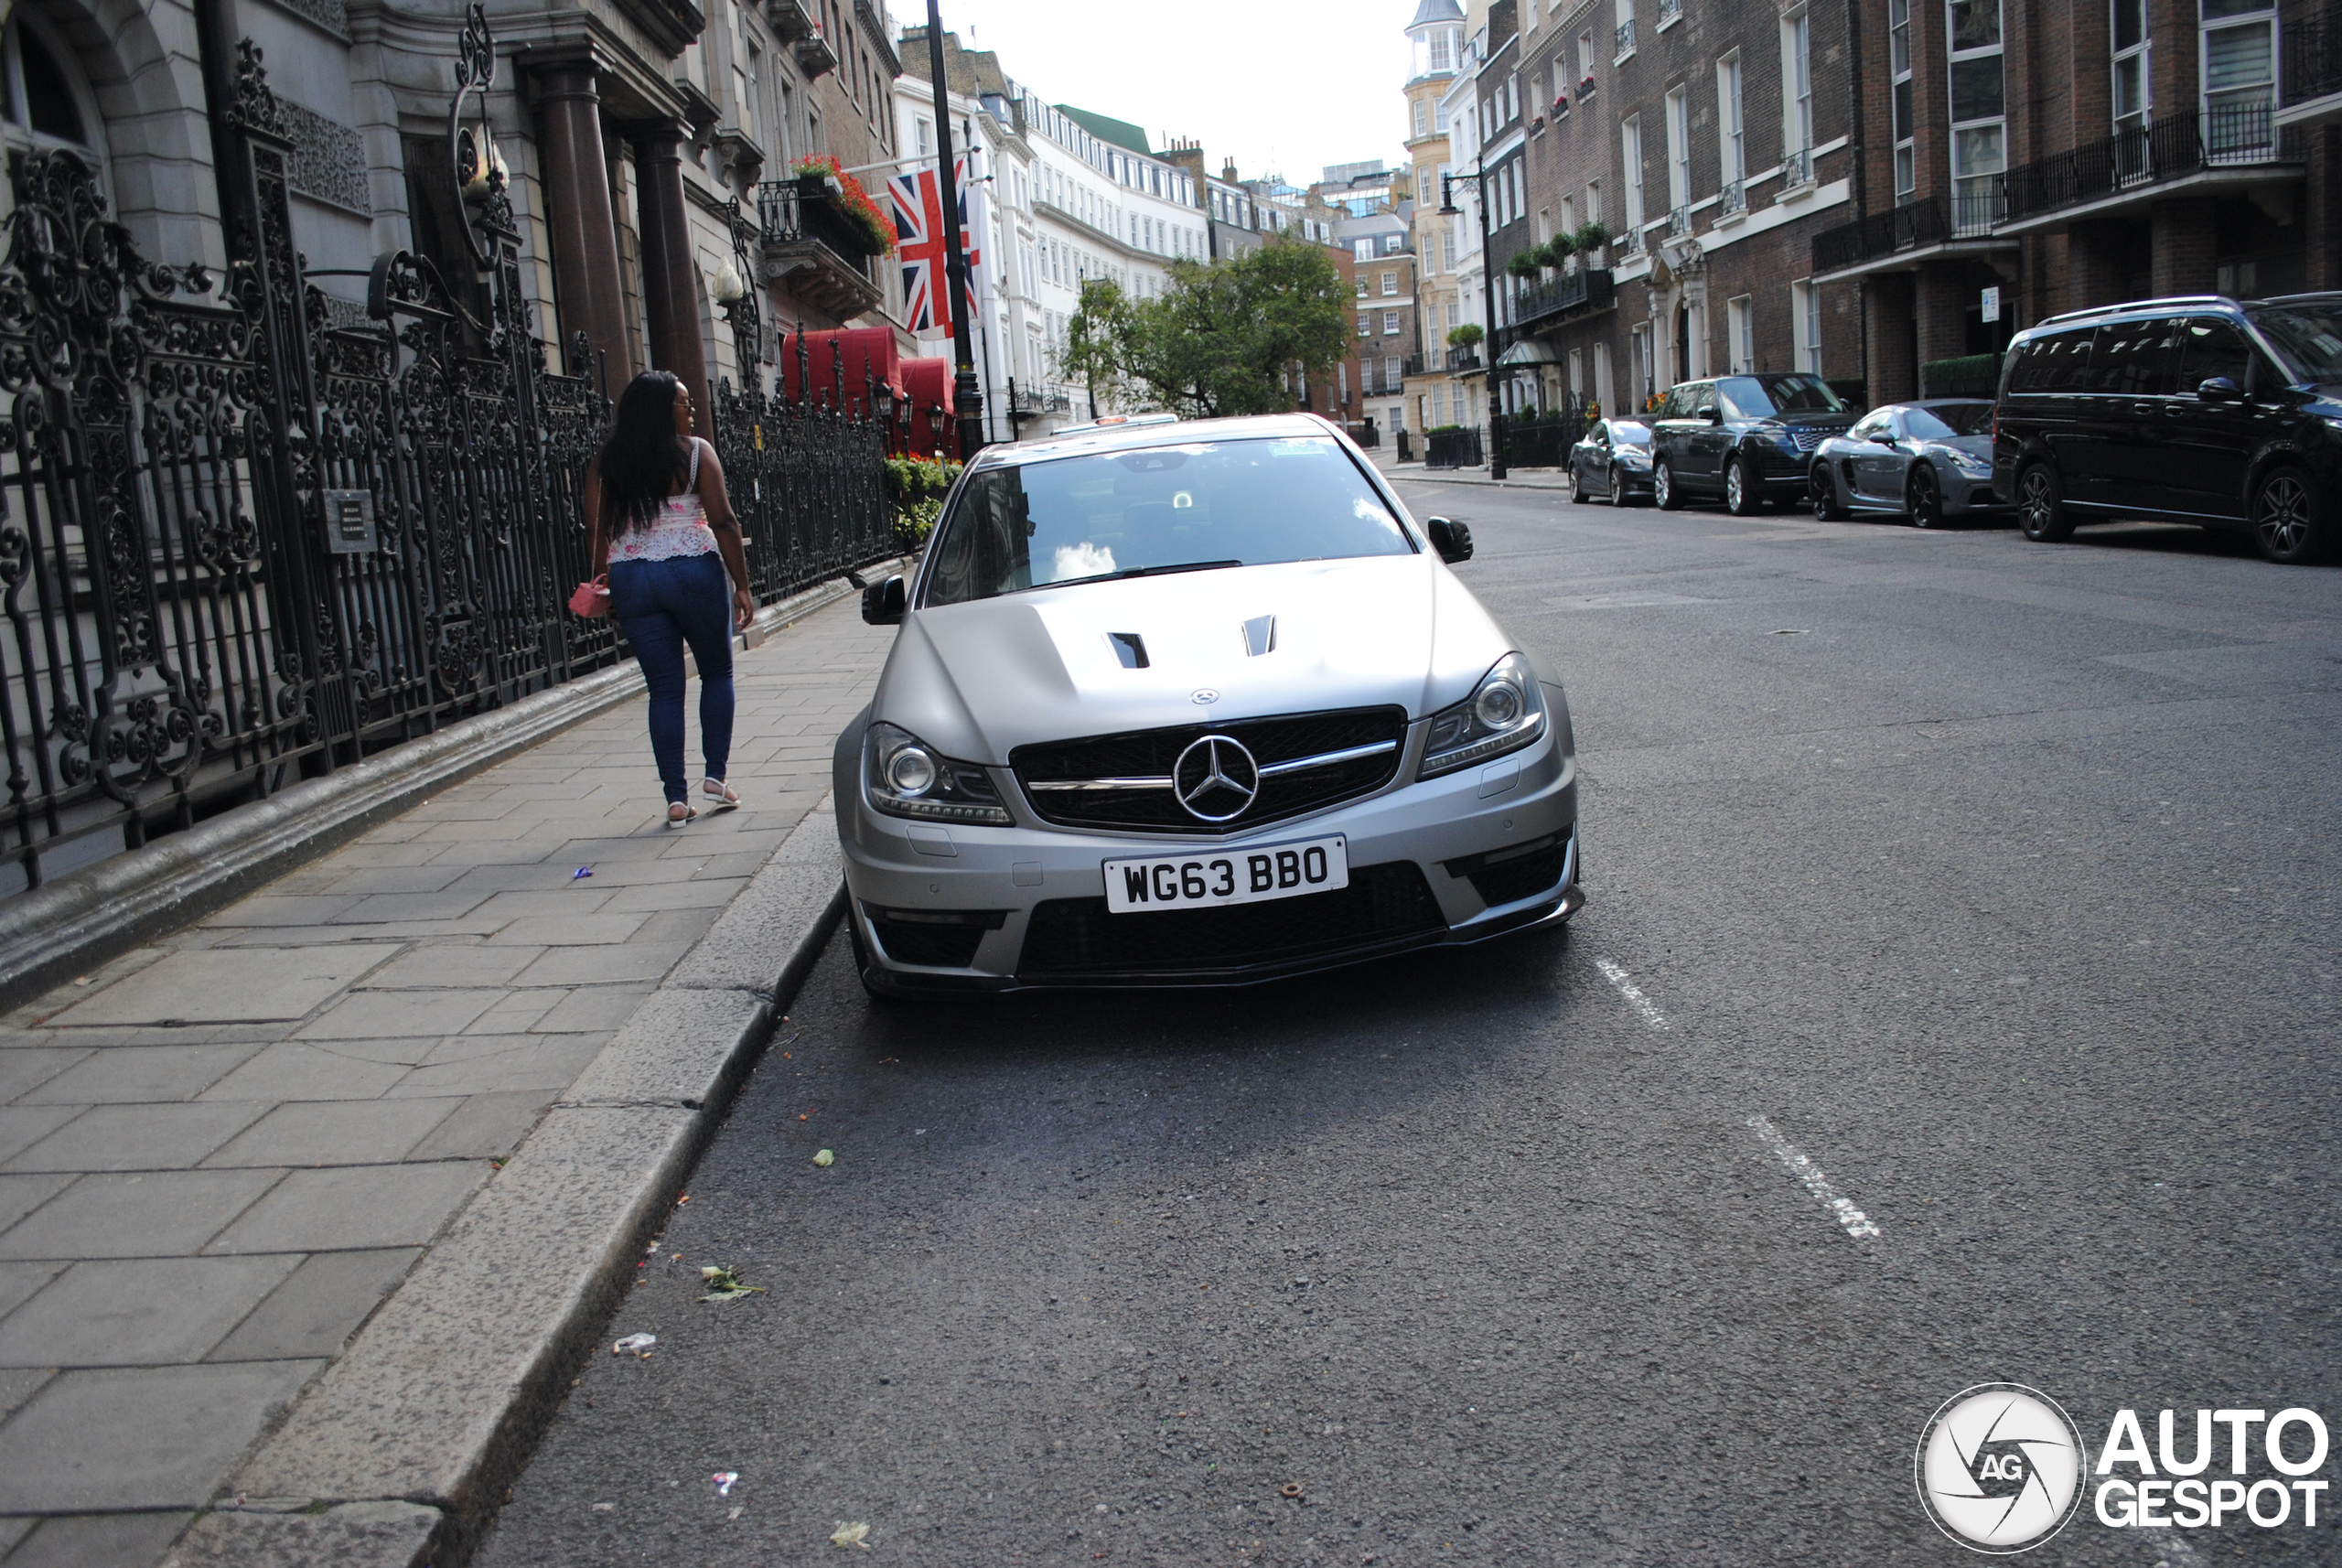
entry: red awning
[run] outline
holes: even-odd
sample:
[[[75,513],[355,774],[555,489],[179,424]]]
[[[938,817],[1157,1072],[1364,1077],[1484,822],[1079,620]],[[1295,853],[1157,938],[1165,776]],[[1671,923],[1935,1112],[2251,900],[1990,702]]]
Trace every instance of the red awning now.
[[[940,406],[943,413],[942,455],[957,458],[958,449],[953,360],[939,357],[901,360],[902,384],[908,395],[910,413],[908,440],[912,453],[929,457],[938,454],[929,411]]]
[[[802,333],[784,333],[780,338],[781,386],[792,401],[807,395],[799,386],[800,344],[811,398],[820,403],[836,403],[842,387],[844,406],[857,414],[865,413],[868,388],[873,381],[889,385],[898,401],[910,396],[903,373],[906,366],[921,362],[901,360],[894,331],[886,328],[864,328]]]

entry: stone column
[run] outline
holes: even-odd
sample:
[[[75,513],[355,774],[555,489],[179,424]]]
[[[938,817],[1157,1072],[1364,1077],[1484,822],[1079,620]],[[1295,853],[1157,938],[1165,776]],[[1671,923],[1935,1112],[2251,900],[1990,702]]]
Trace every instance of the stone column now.
[[[544,214],[549,231],[563,337],[583,330],[606,366],[610,394],[615,397],[633,373],[628,344],[615,221],[601,127],[600,105],[592,59],[585,56],[541,67],[535,75],[535,98],[540,108]]]
[[[630,127],[640,186],[639,225],[642,243],[644,295],[652,367],[677,375],[693,398],[696,431],[704,436],[712,435],[709,383],[697,308],[693,248],[691,241],[681,164],[682,145],[691,132],[681,121],[659,121]]]

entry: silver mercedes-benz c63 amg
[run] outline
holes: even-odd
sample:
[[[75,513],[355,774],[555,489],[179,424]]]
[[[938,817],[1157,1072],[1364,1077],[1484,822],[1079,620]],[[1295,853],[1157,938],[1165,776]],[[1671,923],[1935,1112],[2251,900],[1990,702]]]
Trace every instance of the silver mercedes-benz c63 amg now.
[[[1575,765],[1563,690],[1499,626],[1449,567],[1472,553],[1467,529],[1434,517],[1419,526],[1358,449],[1325,420],[1294,414],[1204,421],[1135,420],[982,451],[955,485],[916,574],[869,585],[865,619],[901,626],[871,703],[839,737],[833,771],[854,948],[865,985],[879,993],[1251,982],[1563,921],[1578,908]]]

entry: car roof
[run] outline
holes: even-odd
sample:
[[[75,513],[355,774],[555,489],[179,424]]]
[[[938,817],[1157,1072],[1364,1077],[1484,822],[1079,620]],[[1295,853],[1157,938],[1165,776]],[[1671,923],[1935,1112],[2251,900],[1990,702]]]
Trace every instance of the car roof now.
[[[1023,442],[988,446],[979,452],[971,468],[983,469],[1076,456],[1121,452],[1210,440],[1327,437],[1339,435],[1330,421],[1313,413],[1294,413],[1083,427]]]
[[[2105,322],[2170,314],[2185,310],[2231,314],[2244,320],[2251,309],[2258,306],[2315,304],[2342,306],[2342,292],[2326,291],[2274,296],[2263,299],[2242,299],[2218,295],[2167,296],[2094,306],[2048,317],[2014,335],[2016,339],[2091,327]]]

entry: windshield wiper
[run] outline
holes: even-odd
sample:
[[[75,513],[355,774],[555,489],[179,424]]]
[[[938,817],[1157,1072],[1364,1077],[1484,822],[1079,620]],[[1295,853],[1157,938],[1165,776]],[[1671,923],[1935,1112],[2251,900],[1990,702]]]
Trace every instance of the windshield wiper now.
[[[1121,580],[1152,575],[1167,575],[1243,566],[1241,560],[1213,561],[1136,566],[1110,573],[1058,580],[1033,585],[1053,587],[1090,582]]]

